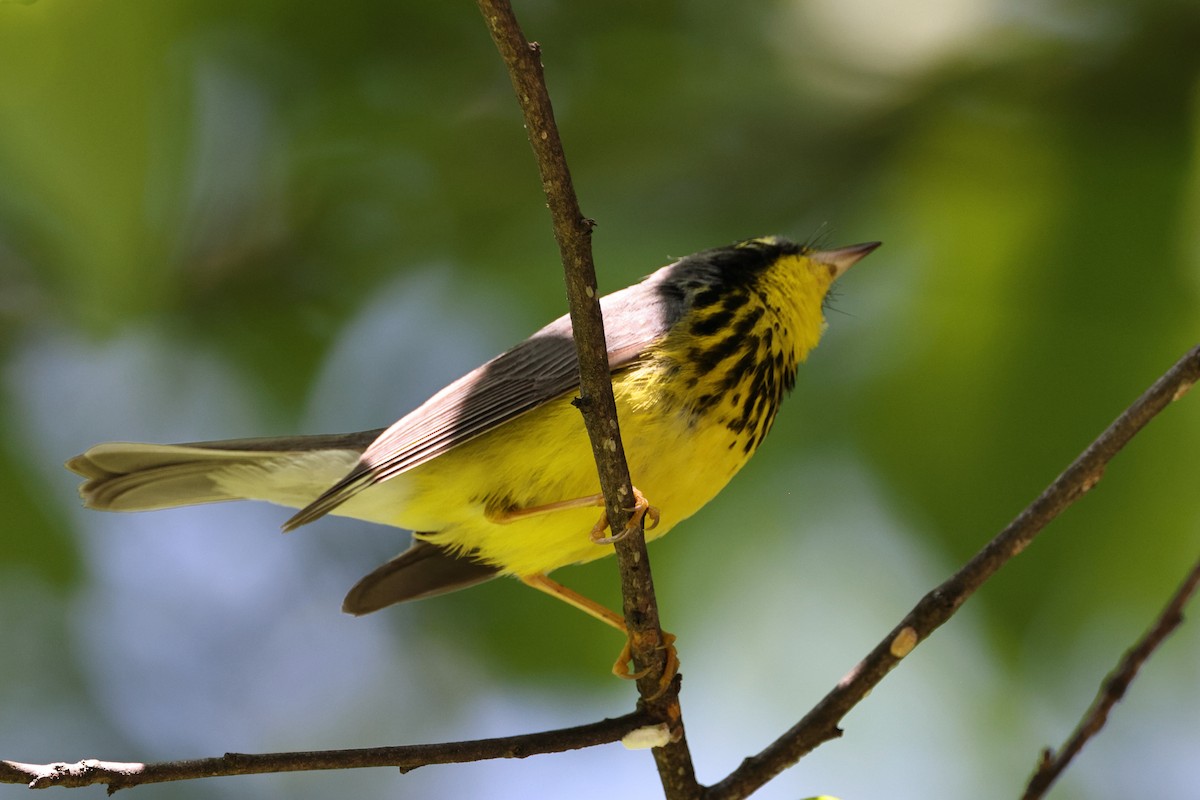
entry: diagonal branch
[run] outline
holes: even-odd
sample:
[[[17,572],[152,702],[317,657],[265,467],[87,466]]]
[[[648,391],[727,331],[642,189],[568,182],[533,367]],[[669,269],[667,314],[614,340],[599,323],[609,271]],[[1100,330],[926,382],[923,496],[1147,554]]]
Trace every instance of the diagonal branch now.
[[[736,770],[709,790],[705,800],[726,800],[745,797],[824,742],[842,735],[837,723],[917,645],[950,618],[975,591],[1011,559],[1024,550],[1047,524],[1097,484],[1110,460],[1157,414],[1184,395],[1200,377],[1200,345],[1187,353],[1126,410],[1027,508],[954,575],[924,596],[909,613],[849,674],[792,728],[758,754],[746,759]]]
[[[1144,663],[1183,621],[1183,609],[1200,585],[1200,561],[1197,561],[1185,579],[1151,626],[1124,656],[1119,664],[1105,680],[1097,696],[1069,738],[1057,753],[1047,747],[1023,795],[1023,800],[1039,800],[1088,741],[1103,728],[1112,709],[1122,698]]]
[[[299,771],[381,767],[396,767],[403,773],[425,765],[469,762],[501,758],[523,758],[535,754],[562,752],[620,740],[633,731],[655,723],[647,712],[639,710],[621,717],[574,727],[508,737],[448,743],[355,749],[257,754],[228,753],[219,757],[144,764],[101,761],[90,759],[70,764],[61,762],[39,765],[0,760],[0,783],[27,783],[30,788],[71,787],[106,784],[110,795],[117,790],[139,785],[210,777]]]
[[[526,40],[508,0],[476,0],[493,39],[507,67],[537,161],[565,271],[567,294],[580,367],[580,406],[593,450],[612,530],[624,530],[629,519],[628,505],[634,494],[618,427],[590,238],[594,222],[583,217],[574,190],[543,75],[539,46]],[[640,523],[634,532],[616,543],[626,624],[628,628],[635,667],[647,672],[637,681],[643,704],[671,726],[672,742],[654,749],[667,798],[695,797],[699,790],[685,740],[676,682],[660,697],[655,696],[666,663],[658,611],[643,533]]]

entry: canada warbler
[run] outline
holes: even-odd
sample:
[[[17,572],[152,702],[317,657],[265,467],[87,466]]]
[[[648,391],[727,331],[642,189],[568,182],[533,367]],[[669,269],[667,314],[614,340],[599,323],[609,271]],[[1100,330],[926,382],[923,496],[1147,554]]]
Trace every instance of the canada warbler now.
[[[577,359],[569,319],[563,317],[443,389],[389,428],[349,434],[243,439],[173,445],[102,443],[66,463],[86,480],[79,489],[87,507],[129,512],[235,499],[264,500],[301,510],[283,525],[287,531],[331,513],[414,530],[413,546],[360,580],[344,600],[344,611],[362,615],[401,601],[432,596],[510,574],[624,631],[622,617],[545,577],[551,570],[611,554],[613,537],[603,535],[605,521],[593,524],[602,500],[590,445],[573,399],[578,391]],[[658,538],[710,501],[748,460],[768,432],[784,394],[793,388],[797,366],[817,344],[824,328],[823,305],[832,281],[878,246],[878,242],[824,251],[771,236],[690,255],[601,300],[616,404],[631,475],[638,490],[638,514],[648,514],[647,539]]]

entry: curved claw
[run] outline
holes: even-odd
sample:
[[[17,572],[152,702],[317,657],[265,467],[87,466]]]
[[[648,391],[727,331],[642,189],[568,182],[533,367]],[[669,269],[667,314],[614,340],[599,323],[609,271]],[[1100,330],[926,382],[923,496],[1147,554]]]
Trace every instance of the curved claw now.
[[[676,638],[672,633],[662,631],[662,643],[658,649],[666,649],[666,660],[657,691],[645,699],[652,701],[659,698],[665,693],[678,673],[679,665],[677,651],[674,645]],[[637,680],[649,674],[651,667],[635,672],[630,671],[629,664],[632,659],[631,647],[632,643],[631,638],[627,637],[626,642],[612,669],[613,674],[620,678],[630,680]]]
[[[602,536],[603,531],[610,527],[606,512],[602,514],[600,519],[590,532],[590,537],[593,543],[602,545],[615,543],[623,539],[635,530],[647,517],[650,521],[645,525],[645,529],[653,529],[659,524],[661,517],[660,510],[656,507],[652,506],[643,494],[637,487],[633,487],[634,501],[634,507],[626,508],[632,515],[627,525],[621,532],[608,536]]]

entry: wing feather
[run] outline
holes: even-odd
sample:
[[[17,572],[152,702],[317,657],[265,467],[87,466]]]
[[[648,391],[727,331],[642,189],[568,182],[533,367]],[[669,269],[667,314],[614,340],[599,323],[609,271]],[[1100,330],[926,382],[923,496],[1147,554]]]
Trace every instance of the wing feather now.
[[[363,489],[414,468],[572,390],[579,386],[577,357],[569,317],[563,316],[536,332],[533,336],[444,388],[419,407],[384,431],[365,451],[355,469],[284,524],[287,531],[321,517]],[[660,339],[681,312],[682,301],[667,282],[672,270],[681,266],[678,262],[652,273],[644,281],[601,298],[610,368],[615,371],[633,364],[647,348]]]

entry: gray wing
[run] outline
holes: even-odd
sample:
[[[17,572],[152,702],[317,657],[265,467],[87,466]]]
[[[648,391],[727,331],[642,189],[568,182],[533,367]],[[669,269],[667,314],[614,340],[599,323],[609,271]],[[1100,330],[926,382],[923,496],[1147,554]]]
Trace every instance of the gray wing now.
[[[412,469],[579,386],[578,365],[569,317],[564,316],[547,325],[528,339],[444,388],[421,406],[391,426],[366,449],[356,467],[349,474],[284,524],[287,531],[319,518],[369,486]],[[662,268],[635,285],[601,298],[610,368],[616,370],[629,365],[665,333],[678,316],[683,303],[666,281],[675,265]]]

